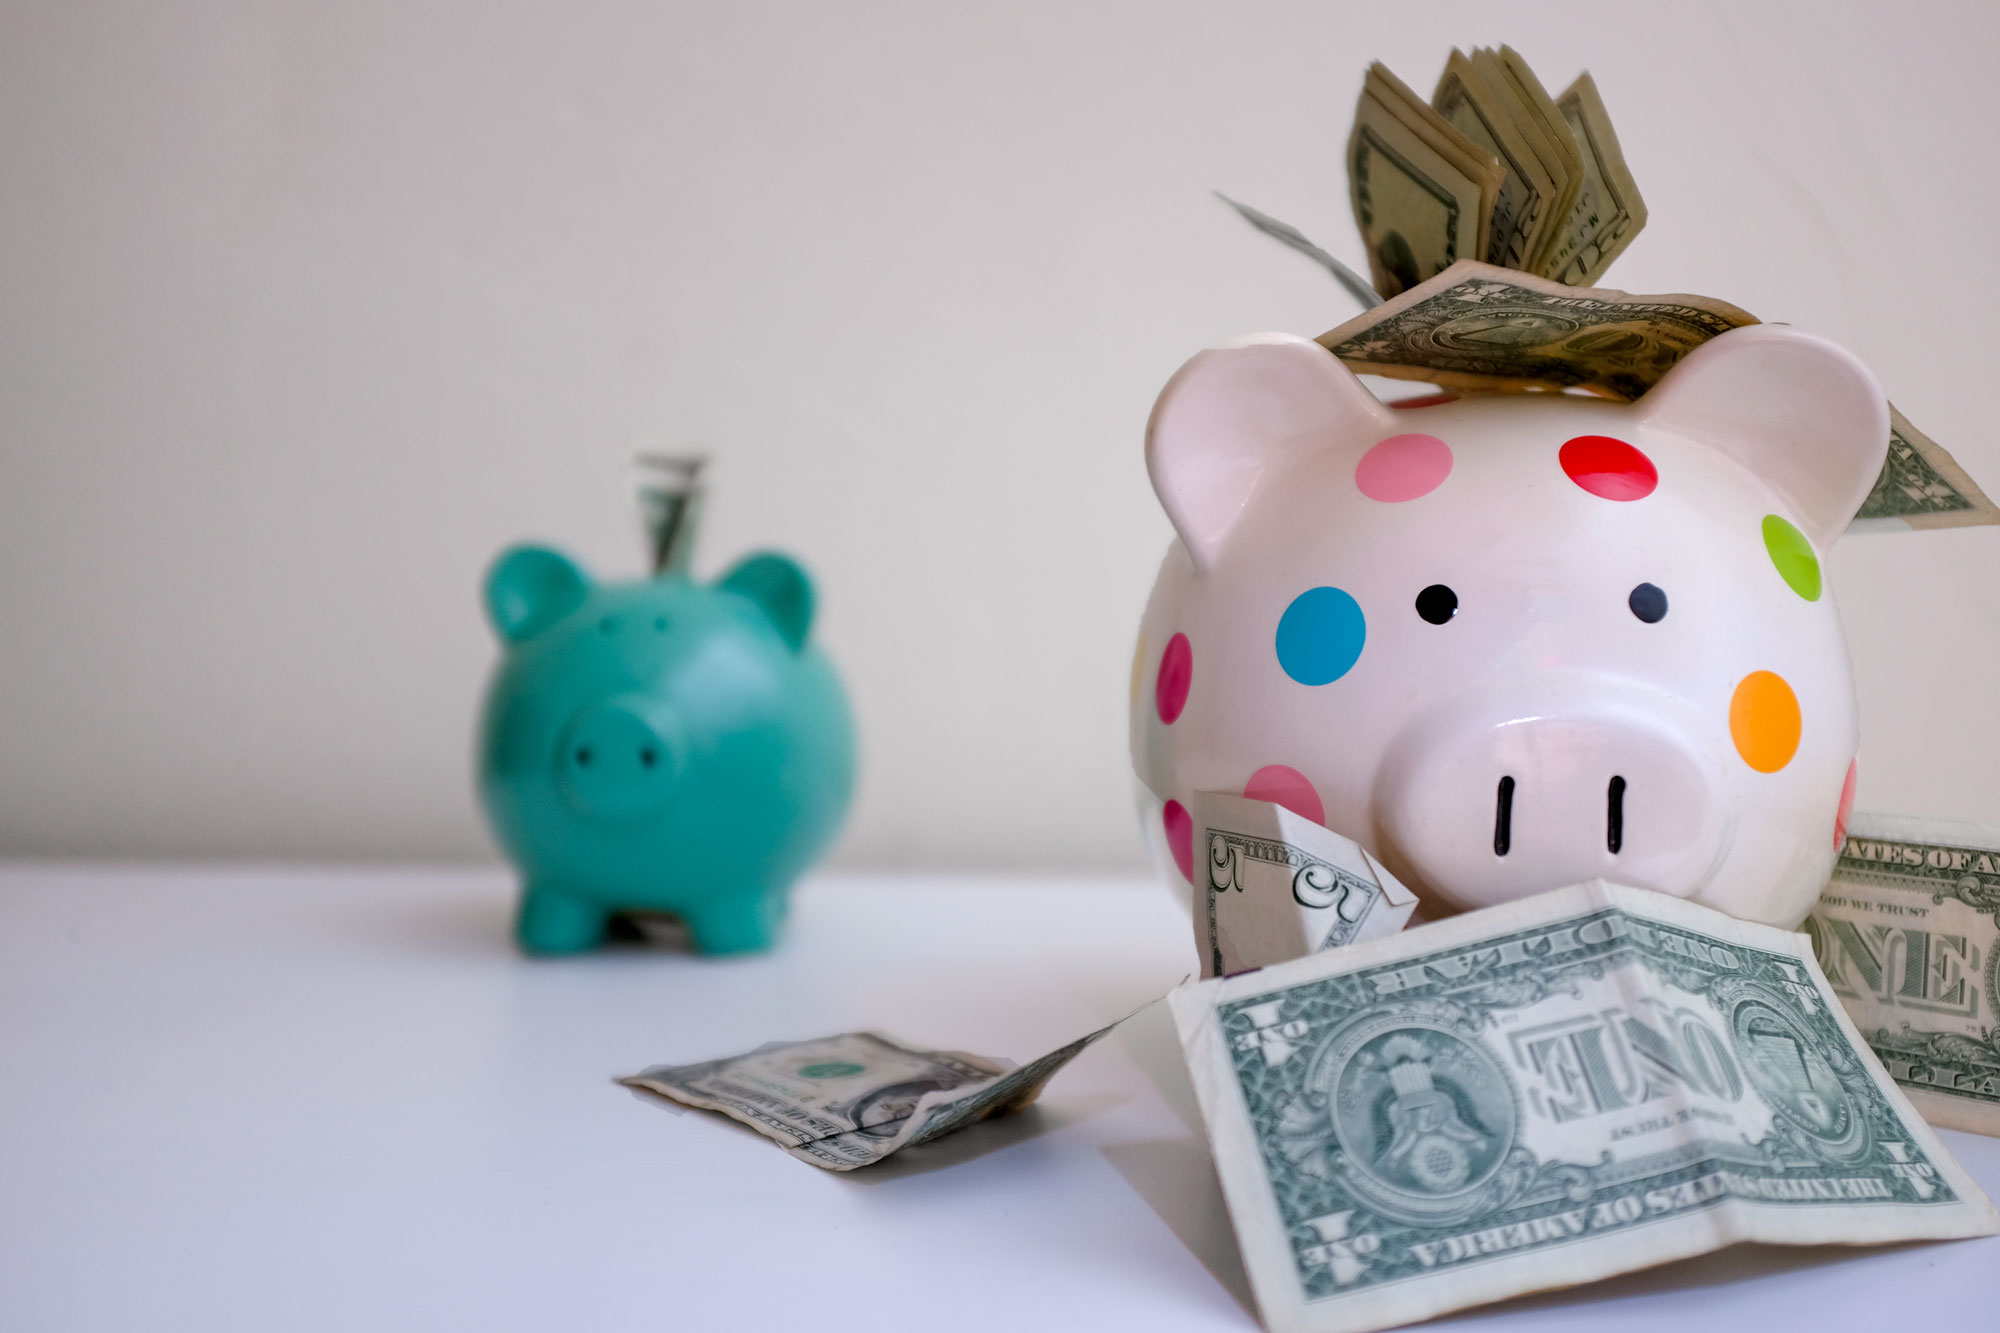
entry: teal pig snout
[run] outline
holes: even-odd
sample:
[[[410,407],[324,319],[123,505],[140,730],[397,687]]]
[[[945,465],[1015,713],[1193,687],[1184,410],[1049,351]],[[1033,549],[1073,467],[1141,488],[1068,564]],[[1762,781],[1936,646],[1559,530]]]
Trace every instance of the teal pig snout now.
[[[672,711],[648,696],[630,695],[609,699],[584,708],[573,717],[562,733],[555,759],[558,786],[567,802],[584,818],[612,822],[634,821],[656,813],[669,803],[685,758],[685,738]]]

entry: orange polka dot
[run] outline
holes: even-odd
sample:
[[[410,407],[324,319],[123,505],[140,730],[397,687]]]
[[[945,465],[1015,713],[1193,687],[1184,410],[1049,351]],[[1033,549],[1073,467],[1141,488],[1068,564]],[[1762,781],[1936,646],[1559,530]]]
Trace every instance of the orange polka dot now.
[[[1795,693],[1782,677],[1770,671],[1755,671],[1744,677],[1734,691],[1729,714],[1731,736],[1740,755],[1753,770],[1766,773],[1776,772],[1786,766],[1796,754],[1802,731],[1801,713]]]

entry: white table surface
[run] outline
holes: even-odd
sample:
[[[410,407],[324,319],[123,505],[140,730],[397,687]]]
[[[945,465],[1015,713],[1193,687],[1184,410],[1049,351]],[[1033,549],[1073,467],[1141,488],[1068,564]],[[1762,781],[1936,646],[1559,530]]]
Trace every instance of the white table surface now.
[[[511,885],[500,873],[0,867],[0,1330],[477,1328],[1253,1330],[1246,1284],[1164,1013],[1150,1009],[1060,1073],[1036,1109],[848,1177],[815,1170],[731,1121],[672,1111],[608,1081],[647,1064],[726,1055],[772,1041],[874,1026],[919,1042],[1029,1059],[1166,990],[1191,964],[1187,918],[1158,885],[1122,879],[825,877],[803,888],[780,950],[753,960],[709,960],[632,946],[571,960],[525,960],[508,943]],[[1496,1305],[1434,1327],[1638,1330],[2000,1328],[2000,1238],[1873,1250],[1742,1248],[1595,1285]],[[2000,1195],[2000,1141],[1942,1130],[1945,1143],[1991,1192]]]

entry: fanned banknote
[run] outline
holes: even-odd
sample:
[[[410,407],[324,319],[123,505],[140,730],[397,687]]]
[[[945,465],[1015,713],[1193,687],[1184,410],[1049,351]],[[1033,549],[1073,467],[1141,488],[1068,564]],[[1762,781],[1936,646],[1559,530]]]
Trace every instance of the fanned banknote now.
[[[922,1049],[875,1032],[860,1032],[801,1042],[774,1043],[742,1055],[690,1065],[652,1067],[617,1082],[690,1106],[720,1112],[758,1131],[801,1160],[829,1170],[846,1171],[871,1165],[905,1148],[928,1142],[985,1118],[1012,1113],[1032,1104],[1049,1078],[1078,1053],[1118,1025],[1113,1023],[1017,1068],[1011,1062],[961,1052]]]
[[[1379,62],[1369,66],[1347,149],[1351,198],[1377,292],[1393,297],[1462,259],[1482,260],[1577,285],[1594,282],[1644,225],[1647,213],[1601,98],[1588,72],[1551,99],[1519,53],[1506,48],[1452,53],[1431,101],[1427,104]]]
[[[1391,296],[1432,277],[1456,261],[1484,257],[1492,212],[1503,174],[1498,160],[1475,146],[1378,63],[1369,68],[1357,106],[1347,156],[1351,202],[1370,262],[1372,287]]]
[[[1464,53],[1452,51],[1431,103],[1440,116],[1499,162],[1504,174],[1491,215],[1486,253],[1488,262],[1526,270],[1554,218],[1559,186],[1539,155],[1526,127],[1517,123],[1520,113],[1517,104],[1495,87]]]
[[[2000,1137],[2000,828],[1857,813],[1830,883],[1804,926],[1835,993],[1882,1063],[1922,1114],[1933,1124]]]
[[[1236,211],[1238,215],[1256,229],[1314,260],[1332,276],[1365,308],[1380,304],[1382,299],[1370,286],[1368,280],[1334,256],[1314,243],[1296,228],[1218,191],[1214,191],[1216,197]]]
[[[1251,1283],[1271,1333],[1360,1333],[1541,1289],[1572,1285],[1749,1241],[1788,1244],[1869,1244],[1994,1234],[2000,1217],[1868,1052],[1798,935],[1740,921],[1666,895],[1593,881],[1252,973],[1180,988],[1170,999]]]
[[[2000,524],[2000,511],[1943,447],[1913,427],[1891,404],[1891,441],[1882,474],[1850,525],[1848,531],[1929,529]]]
[[[1227,976],[1401,931],[1417,907],[1417,897],[1360,845],[1278,804],[1220,792],[1201,792],[1194,795],[1192,814],[1201,855],[1194,926],[1204,977]]]

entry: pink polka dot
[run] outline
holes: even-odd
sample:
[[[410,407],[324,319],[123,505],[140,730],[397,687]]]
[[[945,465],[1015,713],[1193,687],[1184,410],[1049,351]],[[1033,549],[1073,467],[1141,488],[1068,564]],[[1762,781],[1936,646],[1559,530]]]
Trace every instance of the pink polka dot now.
[[[1850,761],[1838,803],[1834,834],[1834,845],[1837,852],[1843,847],[1847,836],[1847,827],[1854,805],[1858,775],[1858,758]]]
[[[1356,484],[1365,496],[1380,502],[1405,502],[1429,494],[1447,479],[1453,467],[1453,453],[1444,441],[1432,435],[1412,433],[1394,436],[1377,443],[1365,453],[1357,465],[1355,475]]]
[[[1321,799],[1312,783],[1299,771],[1284,765],[1268,765],[1256,771],[1245,784],[1243,795],[1250,799],[1272,802],[1316,823],[1324,823],[1324,811]]]
[[[1189,696],[1192,672],[1192,658],[1190,642],[1184,634],[1175,633],[1169,641],[1163,653],[1156,680],[1156,709],[1161,722],[1171,725],[1182,714]]]
[[[1559,461],[1565,473],[1581,488],[1598,497],[1616,501],[1634,501],[1650,495],[1657,486],[1658,476],[1655,466],[1643,452],[1626,442],[1613,437],[1589,435],[1572,438],[1560,448]]]
[[[1163,812],[1163,824],[1170,851],[1182,875],[1192,883],[1193,851],[1193,827],[1191,815],[1177,800],[1167,800]]]

